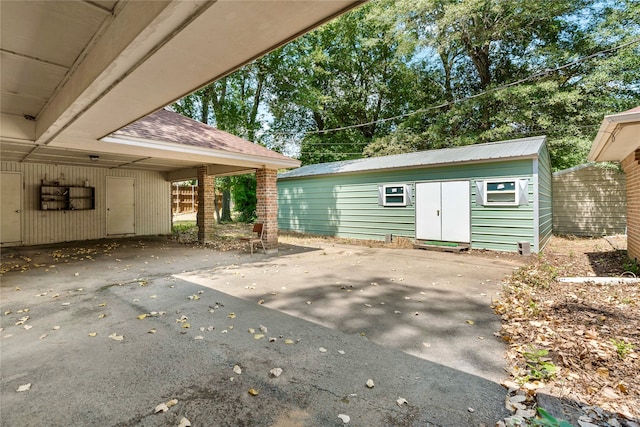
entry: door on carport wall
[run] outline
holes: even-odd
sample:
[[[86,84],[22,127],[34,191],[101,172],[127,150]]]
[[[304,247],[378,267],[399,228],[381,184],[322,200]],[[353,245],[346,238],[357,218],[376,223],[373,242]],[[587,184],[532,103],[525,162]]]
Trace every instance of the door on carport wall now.
[[[22,197],[23,192],[22,173],[18,172],[1,172],[0,177],[0,243],[5,244],[20,244],[22,241]]]
[[[106,235],[116,235],[135,234],[135,213],[134,190],[135,181],[133,178],[107,177],[106,185],[107,231]]]
[[[470,181],[443,181],[441,182],[434,182],[416,183],[415,202],[416,239],[423,240],[470,243]]]

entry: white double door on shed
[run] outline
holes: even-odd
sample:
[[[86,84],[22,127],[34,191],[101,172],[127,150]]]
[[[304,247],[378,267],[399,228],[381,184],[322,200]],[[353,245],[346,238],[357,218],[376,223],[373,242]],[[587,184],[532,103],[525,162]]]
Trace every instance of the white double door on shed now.
[[[470,224],[470,181],[443,181],[441,182],[432,182],[416,183],[415,202],[416,239],[423,240],[444,241],[469,243],[471,235]]]

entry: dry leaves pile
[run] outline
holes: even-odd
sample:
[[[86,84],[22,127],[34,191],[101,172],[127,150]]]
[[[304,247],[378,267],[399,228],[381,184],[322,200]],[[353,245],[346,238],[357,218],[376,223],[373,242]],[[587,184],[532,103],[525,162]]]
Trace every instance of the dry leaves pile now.
[[[56,249],[49,252],[27,251],[27,253],[22,255],[6,254],[0,263],[0,277],[4,274],[10,271],[26,271],[35,268],[43,268],[47,271],[51,268],[55,268],[55,263],[75,261],[93,260],[98,256],[102,254],[108,254],[117,248],[119,244],[115,242],[97,244],[93,247],[84,247],[62,248]]]
[[[565,239],[556,237],[544,253],[516,272],[506,284],[500,300],[495,302],[493,308],[503,319],[501,337],[509,346],[508,357],[514,382],[518,384],[530,402],[538,389],[544,387],[546,392],[561,398],[563,403],[576,402],[575,408],[598,407],[600,416],[591,414],[591,420],[598,425],[615,425],[617,416],[621,426],[629,420],[640,421],[640,284],[597,285],[590,283],[559,283],[554,279],[561,276],[616,276],[624,271],[624,253],[615,250],[603,239]]]

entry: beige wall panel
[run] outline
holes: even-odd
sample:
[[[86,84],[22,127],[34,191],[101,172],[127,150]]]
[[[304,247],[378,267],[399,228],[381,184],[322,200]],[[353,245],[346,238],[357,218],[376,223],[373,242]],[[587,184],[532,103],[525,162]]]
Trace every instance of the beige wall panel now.
[[[104,238],[106,234],[106,176],[130,177],[135,179],[136,227],[136,235],[146,235],[169,234],[171,229],[170,183],[166,181],[161,173],[154,172],[54,165],[7,162],[0,162],[0,170],[22,172],[24,181],[23,218],[24,229],[23,242],[27,245]],[[39,190],[42,180],[59,181],[61,185],[83,185],[86,180],[91,187],[95,187],[95,210],[59,211],[39,211]]]
[[[590,236],[624,233],[626,228],[626,198],[625,177],[623,173],[594,166],[589,166],[566,173],[553,174],[553,228],[555,233]]]

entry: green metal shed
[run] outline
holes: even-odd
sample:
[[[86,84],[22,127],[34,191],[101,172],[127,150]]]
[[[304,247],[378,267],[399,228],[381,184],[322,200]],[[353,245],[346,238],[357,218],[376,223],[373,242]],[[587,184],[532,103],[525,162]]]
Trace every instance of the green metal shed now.
[[[521,242],[528,242],[532,252],[539,252],[552,235],[551,167],[545,136],[380,157],[303,166],[278,175],[279,229],[315,234],[384,241],[389,235],[407,237],[419,243],[439,244],[458,243],[476,249],[515,251],[526,246]]]

